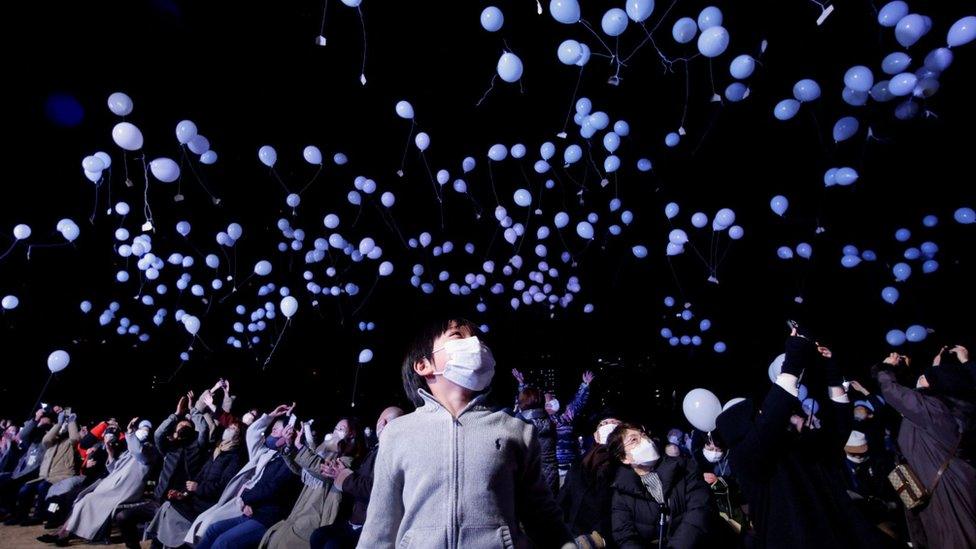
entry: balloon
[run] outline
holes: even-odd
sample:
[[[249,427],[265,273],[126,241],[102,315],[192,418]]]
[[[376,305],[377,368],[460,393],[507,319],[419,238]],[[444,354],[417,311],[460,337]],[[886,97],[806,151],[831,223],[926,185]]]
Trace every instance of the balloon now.
[[[122,92],[115,92],[110,95],[108,99],[108,107],[112,113],[118,116],[126,116],[132,112],[133,108],[133,103],[130,97],[126,94]]]
[[[369,349],[364,349],[359,352],[358,360],[359,364],[363,364],[367,363],[371,361],[373,357],[373,352]]]
[[[716,214],[714,222],[723,229],[732,225],[735,221],[736,217],[734,211],[728,208],[721,208]]]
[[[682,17],[674,23],[672,30],[672,35],[675,41],[681,44],[689,43],[694,37],[698,30],[696,21],[688,17]]]
[[[7,295],[0,300],[0,306],[5,310],[12,310],[16,308],[19,304],[19,297],[12,295]]]
[[[270,168],[273,168],[277,159],[277,154],[275,148],[269,145],[263,145],[258,152],[258,156],[261,163]]]
[[[678,204],[674,202],[669,202],[665,207],[665,214],[668,219],[672,219],[678,215],[680,208]]]
[[[926,55],[923,63],[925,68],[938,72],[944,71],[951,65],[954,56],[951,50],[947,48],[937,48]]]
[[[713,349],[715,352],[720,354],[725,352],[727,348],[726,344],[722,341],[718,341],[713,345]],[[733,400],[725,406],[734,405]],[[732,399],[735,400],[737,399]]]
[[[730,40],[728,32],[723,26],[714,26],[703,30],[698,39],[698,48],[701,54],[710,58],[717,57],[726,51]]]
[[[337,153],[333,156],[333,160],[336,165],[343,165],[347,163],[348,159],[346,155],[342,153]]]
[[[754,72],[755,66],[755,62],[754,58],[746,54],[741,54],[733,59],[733,60],[730,64],[730,73],[732,77],[740,80],[748,78]]]
[[[904,263],[897,263],[892,270],[896,281],[901,282],[906,280],[910,277],[911,273],[911,268],[908,264]]]
[[[906,339],[906,335],[903,331],[896,329],[892,329],[887,333],[885,338],[888,344],[896,347],[901,345],[905,343]]]
[[[723,15],[720,9],[714,6],[710,6],[703,9],[700,13],[698,17],[697,23],[700,30],[704,31],[710,28],[721,25],[723,21]]]
[[[99,173],[104,170],[105,167],[103,161],[99,158],[95,156],[91,155],[92,156],[87,156],[83,159],[82,164],[83,170],[87,172],[94,172]]]
[[[780,195],[777,195],[772,198],[770,202],[770,206],[773,212],[780,216],[783,216],[787,210],[789,205],[788,199],[784,196]]]
[[[884,27],[893,27],[904,17],[908,15],[909,9],[907,3],[901,0],[895,0],[886,4],[878,13],[878,23]]]
[[[321,165],[323,162],[323,158],[321,152],[319,148],[313,145],[307,145],[303,150],[303,156],[306,161],[310,164],[315,165]]]
[[[582,150],[579,145],[573,144],[565,149],[564,154],[564,162],[568,165],[572,164],[580,160],[582,156]]]
[[[692,225],[697,228],[702,228],[706,226],[708,222],[708,218],[707,215],[701,212],[697,212],[691,216],[691,221]]]
[[[774,109],[774,115],[778,120],[785,121],[794,117],[797,113],[800,107],[800,102],[794,99],[786,99],[779,102]]]
[[[905,96],[912,93],[918,81],[917,77],[913,73],[905,72],[892,77],[888,85],[888,90],[893,96],[898,97]]]
[[[652,13],[655,7],[655,3],[654,0],[626,0],[625,5],[627,16],[635,22],[640,23],[647,19]]]
[[[810,102],[819,98],[821,94],[821,90],[819,84],[815,81],[811,79],[804,79],[799,81],[794,85],[793,90],[794,97],[801,102]]]
[[[428,134],[424,132],[419,132],[415,137],[415,144],[418,149],[422,152],[426,150],[430,145],[430,138]]]
[[[709,432],[715,430],[715,420],[721,412],[721,404],[716,396],[710,391],[701,388],[697,388],[692,390],[684,397],[682,406],[685,417],[696,429],[705,432]]]
[[[567,213],[563,212],[558,212],[554,217],[554,225],[559,229],[563,228],[567,226],[569,221],[569,217]]]
[[[849,68],[845,74],[844,79],[845,86],[850,89],[859,92],[866,92],[870,90],[874,83],[873,75],[871,69],[863,65],[860,65]]]
[[[928,259],[923,263],[922,268],[924,274],[930,274],[938,270],[939,264],[936,260],[932,259]]]
[[[255,265],[254,269],[254,273],[260,276],[266,276],[272,272],[272,266],[270,262],[266,260],[259,260]]]
[[[47,362],[48,369],[53,373],[59,372],[65,369],[70,362],[70,355],[66,352],[62,350],[56,350],[49,355]]]
[[[737,240],[741,239],[744,235],[744,229],[740,226],[734,225],[729,228],[729,233],[728,231],[729,237],[733,240]]]
[[[580,21],[580,7],[577,0],[551,0],[549,6],[551,16],[557,21],[564,24],[572,24]]]
[[[589,240],[593,238],[594,232],[594,228],[588,221],[582,221],[577,224],[576,231],[579,236],[584,239]]]
[[[135,151],[141,149],[143,145],[143,136],[138,127],[128,122],[120,122],[113,127],[112,134],[112,140],[121,148],[130,151]]]
[[[680,137],[678,133],[675,132],[671,132],[666,135],[665,139],[665,143],[668,147],[672,148],[677,146],[680,141]]]
[[[900,228],[895,233],[895,239],[899,242],[904,242],[908,241],[911,237],[911,233],[909,229],[905,228]]]
[[[601,26],[604,33],[610,36],[616,37],[624,32],[628,23],[628,17],[624,10],[617,8],[610,8],[604,15],[601,22]]]
[[[923,341],[927,336],[927,330],[923,326],[919,325],[912,325],[906,329],[905,333],[907,341],[915,343]]]
[[[882,62],[882,69],[886,74],[891,75],[897,74],[906,70],[910,65],[912,58],[903,52],[893,52],[885,57]]]
[[[844,141],[856,134],[859,128],[859,122],[855,117],[848,116],[840,119],[836,122],[833,128],[833,135],[835,142],[839,142]]]
[[[591,51],[589,47],[584,43],[580,43],[581,53],[580,59],[576,63],[577,66],[581,67],[587,64],[591,56]]]
[[[482,12],[480,18],[481,24],[484,29],[489,32],[496,32],[502,28],[504,21],[504,16],[500,9],[494,6],[487,6]]]
[[[802,258],[809,259],[812,255],[812,246],[807,243],[799,243],[796,248],[796,254]]]
[[[185,314],[182,318],[181,322],[182,322],[186,331],[192,335],[196,336],[201,326],[201,323],[199,319],[193,315]]]
[[[777,255],[780,259],[787,260],[793,258],[793,250],[786,246],[783,246],[777,249]]]
[[[527,207],[531,204],[532,200],[532,196],[530,192],[523,188],[521,188],[514,192],[514,200],[517,205],[521,207]]]
[[[388,261],[383,261],[380,265],[378,269],[378,274],[384,277],[388,276],[392,273],[394,268],[392,263]]]
[[[973,224],[976,220],[976,212],[972,208],[966,207],[961,207],[954,212],[954,218],[958,223],[963,224]]]
[[[154,177],[160,181],[166,183],[170,183],[176,181],[180,175],[180,169],[176,162],[169,158],[162,157],[150,161],[150,170]]]
[[[850,105],[855,106],[864,106],[867,102],[869,96],[869,92],[861,92],[845,87],[842,93],[843,100]]]
[[[604,168],[605,172],[609,173],[613,173],[619,169],[620,163],[619,157],[614,155],[610,155],[605,159],[604,164]]]
[[[901,18],[897,23],[895,30],[895,38],[903,47],[907,48],[917,43],[919,39],[927,33],[929,29],[924,17],[918,14],[910,14]]]
[[[603,142],[604,147],[608,152],[613,153],[619,148],[620,142],[620,136],[613,132],[609,132],[604,135]]]
[[[200,157],[200,162],[206,165],[210,165],[214,164],[217,160],[217,153],[211,150],[204,152]]]
[[[845,255],[842,257],[841,264],[846,268],[852,268],[857,266],[861,262],[861,258],[855,255]]]
[[[189,120],[183,120],[177,124],[175,132],[178,142],[183,145],[187,144],[193,137],[197,135],[198,131],[196,124]]]
[[[347,193],[347,200],[350,204],[355,205],[361,205],[362,201],[361,195],[356,191],[354,190]]]
[[[210,149],[210,144],[208,139],[202,135],[199,134],[194,136],[188,141],[187,146],[194,154],[202,155]]]
[[[508,153],[508,149],[504,145],[500,144],[496,144],[489,148],[488,155],[489,159],[496,161],[502,161],[507,157]]]
[[[852,168],[846,167],[837,170],[834,178],[837,185],[845,186],[850,185],[857,181],[858,177],[859,177],[857,171]]]
[[[283,298],[280,303],[280,309],[283,315],[288,319],[292,318],[297,311],[298,307],[298,303],[296,299],[290,295]]]
[[[521,78],[523,70],[523,65],[521,60],[516,54],[509,52],[505,52],[499,59],[496,69],[499,76],[506,82],[513,83],[517,81]]]
[[[93,156],[98,159],[102,161],[103,169],[108,169],[112,164],[111,157],[106,153],[102,151],[97,151]]]
[[[644,172],[650,171],[652,168],[652,164],[650,160],[646,158],[640,158],[637,163],[637,167],[639,171]]]
[[[23,240],[29,238],[32,232],[31,227],[25,224],[17,224],[13,230],[13,234],[16,240]]]

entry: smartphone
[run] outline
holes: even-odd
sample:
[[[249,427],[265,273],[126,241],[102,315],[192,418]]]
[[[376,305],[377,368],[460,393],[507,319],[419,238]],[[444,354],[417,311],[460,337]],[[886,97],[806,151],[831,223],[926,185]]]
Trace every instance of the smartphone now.
[[[294,427],[295,424],[297,420],[297,416],[295,415],[290,415],[288,423],[288,427]]]

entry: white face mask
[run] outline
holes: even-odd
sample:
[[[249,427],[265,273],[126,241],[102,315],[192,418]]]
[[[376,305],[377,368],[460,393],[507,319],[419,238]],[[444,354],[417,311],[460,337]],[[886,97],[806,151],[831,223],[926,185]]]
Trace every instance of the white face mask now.
[[[597,436],[595,437],[595,441],[600,444],[606,444],[607,439],[611,433],[615,430],[618,424],[611,423],[602,426],[597,429]]]
[[[222,441],[227,442],[231,441],[236,435],[236,430],[232,429],[225,429],[222,435]]]
[[[253,414],[249,412],[244,414],[242,421],[245,425],[248,425],[252,424],[255,418]]]
[[[867,459],[867,455],[857,455],[847,454],[847,459],[854,463],[858,464],[862,463]]]
[[[545,403],[545,407],[546,411],[550,414],[555,414],[559,412],[561,406],[559,400],[555,398]]]
[[[135,433],[136,438],[141,442],[144,442],[149,438],[149,434],[148,430],[142,429],[138,429]]]
[[[653,443],[643,438],[634,449],[630,453],[632,463],[639,465],[646,465],[657,461],[660,457],[658,452]]]
[[[442,375],[448,380],[460,386],[473,391],[483,391],[490,383],[494,374],[495,361],[488,347],[482,344],[476,336],[446,341],[443,347],[433,350],[434,354],[442,350],[449,356],[443,372],[434,372],[434,375]]]
[[[703,449],[703,455],[708,462],[712,463],[716,463],[722,459],[724,452],[715,450]]]

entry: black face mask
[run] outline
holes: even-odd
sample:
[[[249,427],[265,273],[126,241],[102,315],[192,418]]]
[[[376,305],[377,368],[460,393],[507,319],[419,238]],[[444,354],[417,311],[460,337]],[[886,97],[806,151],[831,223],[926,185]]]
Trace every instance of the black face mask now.
[[[191,443],[194,439],[195,432],[192,428],[188,427],[184,427],[177,431],[176,436],[177,441],[183,444],[187,444]]]
[[[31,443],[36,443],[40,442],[50,429],[52,425],[48,424],[49,425],[42,425],[38,426],[32,431],[30,439]]]

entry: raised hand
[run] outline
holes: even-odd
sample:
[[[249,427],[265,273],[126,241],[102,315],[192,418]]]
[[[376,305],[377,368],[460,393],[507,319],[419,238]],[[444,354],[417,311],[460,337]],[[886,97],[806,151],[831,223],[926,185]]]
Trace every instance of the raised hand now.
[[[591,371],[585,371],[582,377],[584,383],[588,385],[592,382],[595,377],[595,374]]]

